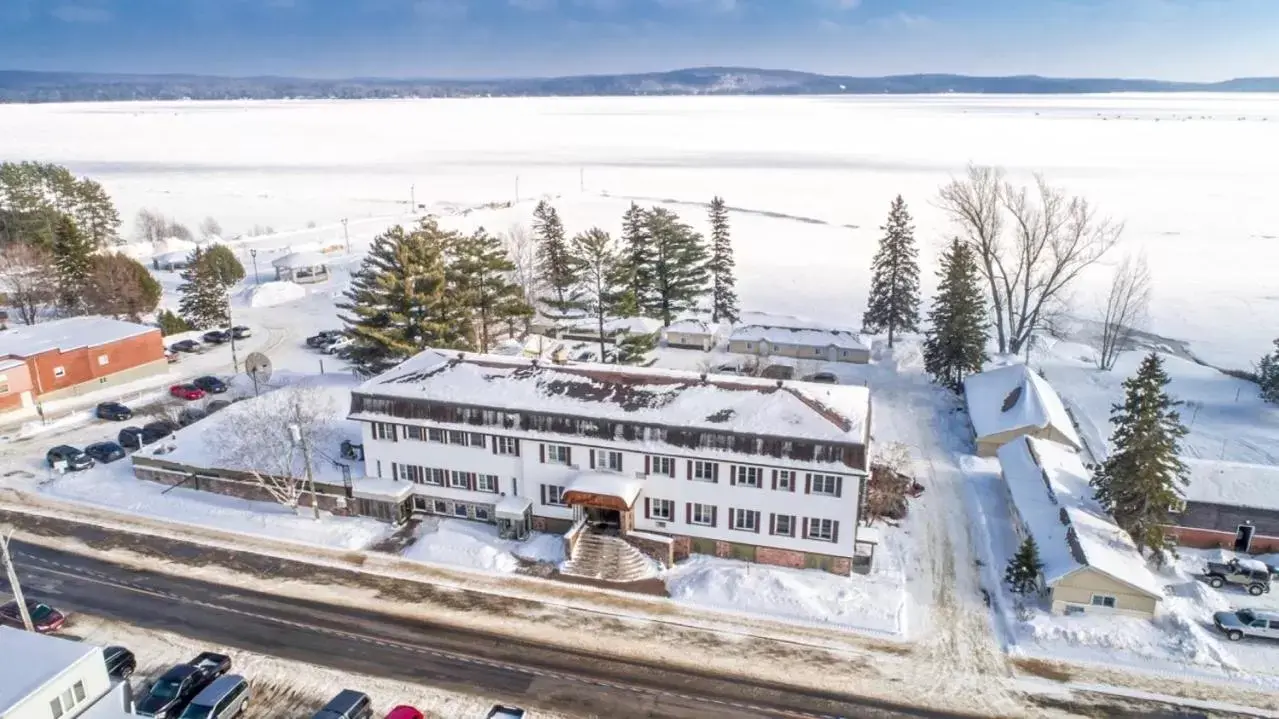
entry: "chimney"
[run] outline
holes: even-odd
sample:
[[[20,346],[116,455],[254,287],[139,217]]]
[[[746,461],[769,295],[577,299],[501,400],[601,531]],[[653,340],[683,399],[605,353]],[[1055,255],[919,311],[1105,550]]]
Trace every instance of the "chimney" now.
[[[707,373],[704,372],[700,374],[700,380],[703,384],[707,382],[707,377],[708,377]]]

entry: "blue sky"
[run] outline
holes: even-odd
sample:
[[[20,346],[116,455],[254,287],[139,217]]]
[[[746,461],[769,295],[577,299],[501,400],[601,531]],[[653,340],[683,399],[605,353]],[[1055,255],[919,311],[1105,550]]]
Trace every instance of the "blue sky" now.
[[[856,75],[932,72],[1148,77],[1202,81],[1240,76],[1279,76],[1279,0],[0,0],[0,68],[255,75],[430,77],[534,76],[659,70],[708,65],[746,65]]]

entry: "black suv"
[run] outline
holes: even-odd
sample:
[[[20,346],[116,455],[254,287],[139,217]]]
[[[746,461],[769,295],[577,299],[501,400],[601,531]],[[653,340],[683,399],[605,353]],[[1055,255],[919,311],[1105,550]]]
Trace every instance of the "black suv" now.
[[[250,337],[252,333],[250,328],[248,326],[240,325],[232,327],[230,331],[232,336],[236,339],[244,339]]]
[[[133,653],[125,647],[119,646],[107,646],[103,652],[108,674],[112,677],[120,679],[126,679],[133,674],[136,669],[136,659]]]
[[[97,405],[95,412],[96,416],[101,419],[113,421],[124,421],[132,418],[133,414],[132,410],[123,404],[116,402],[106,402]]]
[[[227,387],[225,382],[218,378],[213,376],[202,376],[191,381],[192,384],[207,393],[214,394],[226,393]]]
[[[231,335],[230,331],[218,330],[213,331],[207,332],[202,336],[202,340],[208,344],[221,344],[231,340]]]
[[[170,349],[176,352],[194,353],[201,351],[200,343],[194,340],[188,339],[186,340],[182,340],[171,345]]]
[[[85,470],[94,466],[94,460],[88,455],[79,449],[66,445],[60,445],[52,448],[46,453],[47,464],[52,467],[59,462],[65,462],[67,469],[74,471]]]
[[[107,441],[95,443],[88,445],[83,452],[97,462],[105,464],[121,459],[125,457],[125,450],[120,444]]]

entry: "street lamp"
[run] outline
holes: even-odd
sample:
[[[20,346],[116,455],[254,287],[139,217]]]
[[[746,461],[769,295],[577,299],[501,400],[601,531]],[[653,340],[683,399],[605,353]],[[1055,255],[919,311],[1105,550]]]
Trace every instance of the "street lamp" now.
[[[249,251],[254,269],[255,280],[255,284],[260,284],[260,277],[258,272],[258,268],[256,263],[257,249],[255,248],[250,248]]]

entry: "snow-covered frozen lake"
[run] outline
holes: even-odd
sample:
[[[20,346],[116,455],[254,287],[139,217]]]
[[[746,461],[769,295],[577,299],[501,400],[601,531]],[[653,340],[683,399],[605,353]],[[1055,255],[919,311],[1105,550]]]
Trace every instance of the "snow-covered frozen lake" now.
[[[970,162],[1001,165],[1022,180],[1034,171],[1091,199],[1101,210],[1126,222],[1125,247],[1147,253],[1156,283],[1153,331],[1189,342],[1201,357],[1231,367],[1247,367],[1270,347],[1279,300],[1273,271],[1279,254],[1279,95],[1117,95],[1100,96],[970,96],[795,98],[561,98],[410,101],[150,103],[0,106],[0,159],[56,161],[101,181],[116,200],[129,226],[138,208],[152,207],[193,225],[206,215],[216,216],[230,236],[262,225],[290,231],[315,223],[338,239],[342,220],[403,214],[411,198],[432,208],[558,195],[569,229],[574,230],[573,202],[606,192],[617,200],[704,202],[717,193],[735,207],[767,214],[738,213],[736,220],[743,303],[750,308],[796,312],[854,324],[863,310],[869,253],[892,196],[902,193],[916,217],[926,263],[949,230],[932,202],[940,185]],[[1103,269],[1079,287],[1072,308],[1095,304]],[[702,208],[688,205],[689,217],[701,220]]]

